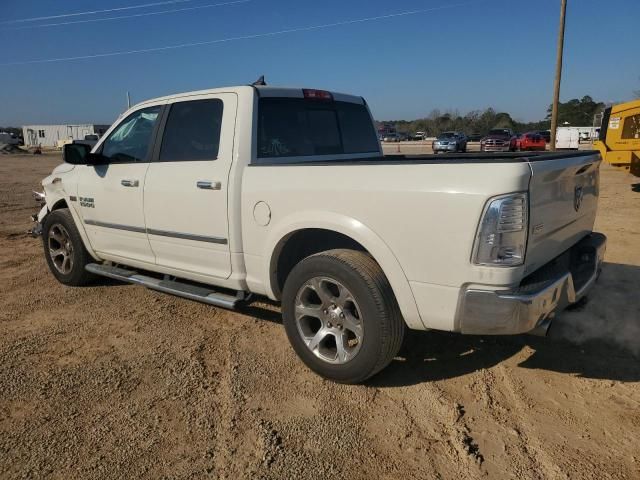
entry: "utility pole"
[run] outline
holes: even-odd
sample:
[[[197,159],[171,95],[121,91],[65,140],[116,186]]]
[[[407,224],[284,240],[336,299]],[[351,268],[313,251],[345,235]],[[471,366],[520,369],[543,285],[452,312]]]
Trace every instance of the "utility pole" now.
[[[554,93],[552,108],[550,144],[550,148],[552,151],[556,151],[556,136],[558,121],[558,109],[562,71],[565,24],[565,20],[567,0],[561,0],[561,6],[559,32],[558,36],[556,70],[555,76]]]
[[[129,91],[126,92],[127,102],[127,108],[128,110],[131,106],[130,96]]]

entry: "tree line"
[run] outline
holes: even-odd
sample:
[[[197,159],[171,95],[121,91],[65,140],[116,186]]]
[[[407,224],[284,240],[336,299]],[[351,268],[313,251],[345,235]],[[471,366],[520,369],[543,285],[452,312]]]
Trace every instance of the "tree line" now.
[[[464,115],[460,115],[458,111],[446,111],[434,110],[426,117],[410,121],[404,120],[380,121],[377,126],[388,125],[394,126],[397,131],[410,134],[417,132],[425,132],[429,135],[437,135],[445,131],[461,131],[467,134],[477,133],[484,135],[492,128],[508,128],[518,132],[545,130],[550,129],[551,106],[548,107],[546,119],[532,122],[520,122],[516,120],[507,112],[498,112],[492,108],[471,111]],[[592,126],[595,115],[602,112],[605,107],[604,103],[595,101],[589,96],[585,96],[580,99],[572,99],[559,105],[559,125],[567,123],[574,126]]]

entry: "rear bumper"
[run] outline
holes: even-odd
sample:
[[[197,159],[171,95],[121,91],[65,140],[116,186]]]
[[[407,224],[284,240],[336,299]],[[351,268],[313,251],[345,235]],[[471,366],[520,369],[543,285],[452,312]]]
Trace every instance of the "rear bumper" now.
[[[591,289],[599,274],[606,247],[606,237],[598,233],[592,233],[551,262],[530,275],[516,288],[509,290],[486,290],[471,288],[462,291],[462,301],[458,311],[458,324],[462,333],[469,334],[511,334],[545,332],[552,318],[560,311],[579,300]]]

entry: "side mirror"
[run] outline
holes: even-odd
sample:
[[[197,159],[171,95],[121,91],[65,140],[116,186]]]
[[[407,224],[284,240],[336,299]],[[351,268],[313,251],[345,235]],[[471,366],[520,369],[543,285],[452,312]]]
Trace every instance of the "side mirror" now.
[[[99,154],[93,154],[91,153],[92,146],[81,143],[72,143],[68,144],[65,144],[63,148],[63,162],[75,165],[98,165],[102,163],[104,158]]]
[[[75,165],[79,165],[88,164],[88,158],[91,148],[89,145],[83,144],[70,143],[63,146],[63,161],[70,164]]]

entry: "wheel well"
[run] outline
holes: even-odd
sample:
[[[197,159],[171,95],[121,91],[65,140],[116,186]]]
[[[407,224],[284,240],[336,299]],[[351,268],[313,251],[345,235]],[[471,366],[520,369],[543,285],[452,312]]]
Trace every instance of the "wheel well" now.
[[[271,282],[276,297],[280,298],[283,287],[287,277],[296,264],[306,257],[320,252],[338,248],[344,248],[368,252],[362,245],[353,239],[343,234],[331,230],[321,229],[303,229],[291,233],[279,242],[273,256],[270,270]]]
[[[51,211],[52,211],[64,208],[68,208],[68,206],[65,199],[61,199],[58,201],[52,206]]]

